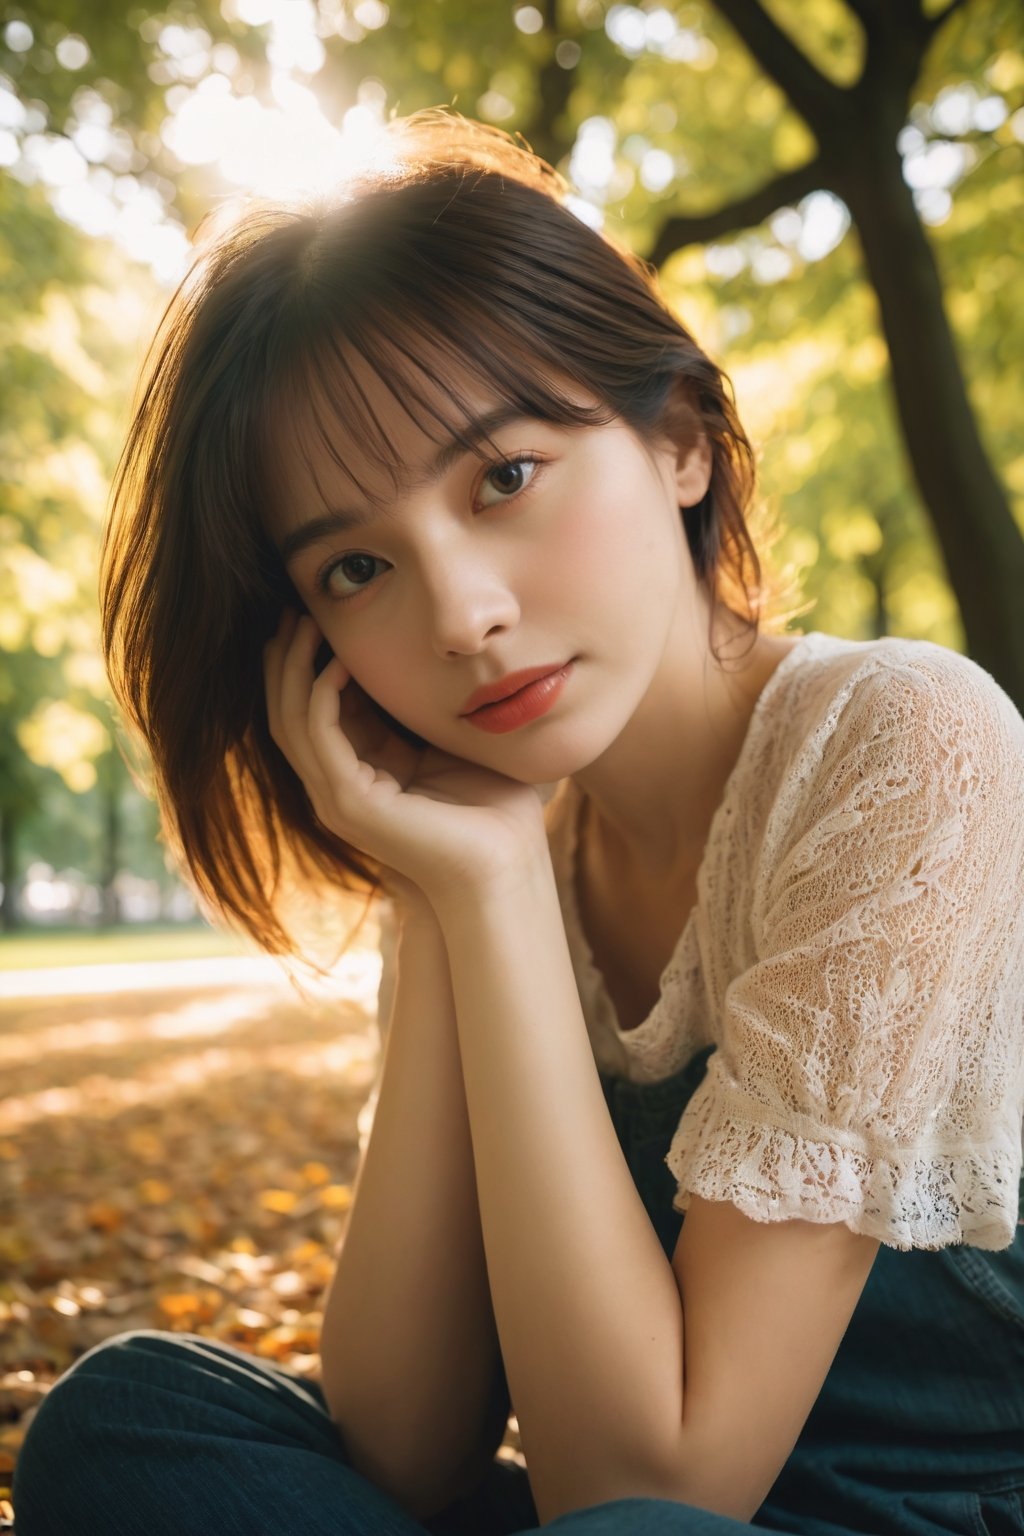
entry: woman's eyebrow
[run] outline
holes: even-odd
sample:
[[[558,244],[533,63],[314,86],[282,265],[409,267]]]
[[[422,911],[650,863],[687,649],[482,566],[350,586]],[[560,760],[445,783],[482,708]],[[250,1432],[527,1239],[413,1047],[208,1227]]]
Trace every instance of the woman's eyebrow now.
[[[463,430],[461,439],[450,437],[439,448],[423,476],[402,486],[404,490],[432,484],[443,477],[474,445],[514,422],[538,420],[517,406],[503,405],[480,417],[471,419]],[[363,527],[374,521],[377,514],[363,510],[338,509],[332,509],[301,524],[286,535],[279,546],[279,556],[286,567],[308,546],[330,535]]]

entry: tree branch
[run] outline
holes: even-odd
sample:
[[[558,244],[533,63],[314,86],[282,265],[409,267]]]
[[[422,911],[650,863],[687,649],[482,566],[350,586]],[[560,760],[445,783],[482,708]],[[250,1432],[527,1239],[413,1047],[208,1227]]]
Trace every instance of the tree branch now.
[[[781,207],[829,184],[823,159],[819,156],[803,166],[780,175],[746,196],[705,214],[673,216],[666,220],[646,260],[659,267],[672,253],[691,244],[702,243],[758,224]]]
[[[937,31],[943,26],[950,16],[965,4],[967,0],[951,0],[943,11],[928,19],[926,25],[929,38],[934,36]]]
[[[879,0],[843,0],[846,6],[856,17],[868,35],[877,28],[880,19],[880,5]]]
[[[554,166],[571,150],[573,140],[566,141],[564,133],[556,131],[556,125],[564,121],[564,115],[576,78],[576,70],[563,68],[557,61],[556,51],[558,42],[565,37],[558,24],[558,0],[544,0],[544,14],[545,30],[552,40],[552,53],[537,73],[538,99],[534,116],[526,128],[526,136],[535,152]]]
[[[732,26],[752,56],[783,91],[794,108],[812,128],[833,120],[845,93],[826,78],[763,8],[759,0],[713,0],[714,6]]]

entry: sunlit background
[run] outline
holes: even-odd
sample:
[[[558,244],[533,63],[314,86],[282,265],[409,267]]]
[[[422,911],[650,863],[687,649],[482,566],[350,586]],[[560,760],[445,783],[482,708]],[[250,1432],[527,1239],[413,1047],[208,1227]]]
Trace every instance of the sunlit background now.
[[[389,7],[381,0],[313,4],[313,0],[226,0],[219,10],[226,21],[259,31],[265,41],[266,83],[260,95],[234,44],[215,40],[203,25],[152,15],[138,20],[138,35],[154,55],[146,74],[164,91],[159,140],[179,166],[214,167],[223,186],[273,197],[326,188],[369,151],[395,102],[384,80],[371,76],[358,81],[350,104],[337,115],[326,113],[315,86],[328,61],[324,38],[355,45],[389,24]],[[87,85],[73,93],[70,116],[59,132],[53,131],[44,104],[20,100],[14,80],[0,79],[0,166],[25,184],[40,184],[60,217],[90,236],[111,239],[133,259],[146,264],[163,285],[181,277],[192,247],[175,208],[176,186],[162,177],[135,175],[139,157],[132,136],[118,123],[108,94]],[[899,138],[905,176],[924,222],[935,227],[949,219],[955,188],[998,143],[1024,143],[1024,109],[1012,106],[1020,59],[995,56],[981,79],[949,83],[915,113]],[[661,195],[690,173],[686,156],[651,141],[671,135],[680,115],[669,99],[652,103],[647,115],[653,132],[624,132],[613,116],[594,113],[578,122],[566,170],[580,194],[575,205],[579,215],[600,228],[605,206],[638,189]],[[838,198],[815,192],[771,219],[766,238],[709,246],[704,255],[710,276],[730,279],[749,265],[759,283],[771,284],[789,277],[795,261],[819,261],[842,240],[850,221]],[[719,65],[719,49],[701,28],[701,9],[586,4],[576,7],[589,24],[598,19],[608,39],[626,60],[651,55],[691,72],[710,73]],[[515,129],[518,116],[516,82],[499,71],[468,110],[487,121]],[[73,74],[84,70],[91,58],[88,39],[72,31],[53,39],[52,23],[47,30],[55,67]],[[10,20],[3,37],[12,55],[29,53],[38,42],[30,20]],[[543,32],[544,16],[534,5],[512,8],[512,25],[525,37]],[[555,58],[568,71],[579,66],[581,44],[562,39]],[[448,97],[441,76],[438,102]],[[985,143],[1006,124],[1006,134]]]
[[[648,253],[670,214],[704,214],[803,164],[815,149],[806,125],[709,3],[639,6],[577,0],[542,7],[371,0],[225,0],[157,11],[106,4],[8,7],[0,52],[0,277],[3,290],[0,426],[0,830],[1,919],[6,930],[196,925],[195,902],[165,861],[152,807],[122,766],[99,655],[95,590],[100,525],[137,368],[161,308],[185,269],[202,216],[229,217],[239,199],[321,190],[370,155],[389,116],[440,103],[522,134],[568,175],[577,216]],[[812,606],[799,623],[859,638],[889,631],[964,648],[963,624],[929,519],[909,475],[887,381],[887,354],[847,206],[831,191],[813,187],[755,223],[682,248],[662,265],[664,291],[734,380],[742,417],[760,446],[764,501],[783,521],[778,556]],[[905,180],[938,255],[948,313],[989,452],[1024,525],[1024,446],[1020,440],[1024,79],[1019,8],[993,0],[972,0],[942,29],[926,57],[898,143]],[[771,7],[815,66],[841,85],[854,81],[864,56],[860,24],[841,0]]]
[[[244,199],[316,192],[380,152],[380,129],[393,115],[445,105],[521,135],[570,179],[575,214],[658,263],[664,295],[733,378],[741,417],[758,446],[763,504],[780,528],[774,563],[793,581],[800,626],[865,640],[888,632],[968,650],[962,571],[946,566],[934,513],[915,486],[891,381],[876,279],[866,272],[857,221],[813,165],[817,143],[787,95],[709,0],[643,5],[547,0],[537,6],[458,0],[174,0],[159,8],[115,0],[52,0],[4,8],[0,42],[0,1530],[11,1530],[11,1475],[28,1426],[54,1380],[90,1346],[132,1327],[193,1330],[316,1377],[323,1302],[373,1117],[381,1052],[374,1027],[382,965],[372,917],[328,977],[296,976],[208,922],[166,859],[152,802],[125,769],[100,657],[96,577],[104,510],[143,354],[205,219],[228,220]],[[942,286],[929,325],[951,330],[1012,548],[1024,524],[1024,12],[1018,0],[957,0],[924,53],[905,109],[894,114],[894,181],[934,254]],[[852,90],[865,61],[865,37],[854,10],[921,31],[949,1],[848,6],[843,0],[770,0],[768,29],[836,86]],[[975,531],[992,511],[981,487],[954,511]],[[498,1455],[522,1460],[514,1415]],[[905,270],[912,256],[898,244],[885,257],[887,273]],[[1021,671],[1004,679],[1024,705]],[[918,378],[902,383],[904,415]]]

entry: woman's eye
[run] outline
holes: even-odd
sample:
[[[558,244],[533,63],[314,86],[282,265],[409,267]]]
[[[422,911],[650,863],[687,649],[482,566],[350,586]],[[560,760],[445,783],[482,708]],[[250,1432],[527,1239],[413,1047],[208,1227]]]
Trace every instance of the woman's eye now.
[[[489,485],[500,493],[498,499],[508,499],[524,490],[535,478],[539,465],[539,461],[528,456],[507,459],[493,466],[487,473],[484,479],[482,490]],[[495,505],[495,501],[485,501],[484,505]]]
[[[352,597],[373,581],[375,573],[373,568],[378,565],[387,565],[385,561],[367,554],[354,553],[344,556],[326,568],[318,582],[321,590],[331,597],[341,599]]]
[[[365,553],[349,553],[327,565],[316,579],[317,588],[332,600],[345,600],[356,596],[374,581],[377,573],[375,567],[387,567],[389,562]],[[496,498],[483,500],[483,506],[497,505],[503,500],[509,500],[529,489],[537,477],[543,461],[528,455],[505,458],[490,468],[485,475],[482,490],[489,485],[497,494]]]

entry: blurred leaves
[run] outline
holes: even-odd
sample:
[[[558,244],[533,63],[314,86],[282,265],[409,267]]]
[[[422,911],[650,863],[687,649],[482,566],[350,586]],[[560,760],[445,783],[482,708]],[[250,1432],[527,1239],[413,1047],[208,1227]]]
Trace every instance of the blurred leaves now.
[[[141,205],[190,229],[231,191],[216,163],[183,163],[166,130],[210,86],[273,109],[286,85],[313,92],[327,121],[338,126],[352,107],[398,114],[445,102],[520,134],[555,159],[603,215],[609,233],[644,254],[669,217],[716,209],[814,157],[814,135],[709,0],[669,7],[569,0],[538,9],[525,29],[517,7],[395,0],[387,7],[333,0],[283,8],[206,0],[156,9],[105,0],[84,10],[62,0],[9,7],[0,40],[9,111],[75,160],[76,185],[104,186],[123,212]],[[59,193],[37,165],[0,178],[0,642],[0,814],[17,817],[23,858],[55,843],[58,823],[92,871],[103,865],[97,808],[113,746],[113,717],[98,662],[95,582],[102,506],[124,430],[135,371],[165,296],[147,270],[110,240],[80,234],[55,214]],[[802,576],[810,625],[863,639],[885,630],[964,648],[964,630],[936,539],[910,475],[894,414],[876,297],[864,276],[857,235],[838,200],[819,193],[761,223],[668,258],[661,283],[681,317],[734,377],[742,417],[761,446],[762,492],[785,528],[778,555]],[[1024,14],[1016,0],[968,0],[936,34],[915,89],[903,149],[919,175],[941,154],[955,167],[924,193],[949,316],[984,442],[1024,529],[1024,463],[1019,434],[1024,346],[1024,243],[1019,216],[1024,175]],[[845,0],[773,0],[768,11],[826,77],[847,86],[864,60],[865,31]],[[155,825],[121,789],[130,860],[146,861]],[[82,720],[88,715],[107,732],[107,748]]]
[[[101,661],[96,588],[101,527],[109,481],[127,417],[127,393],[136,364],[139,325],[159,296],[151,277],[114,251],[81,239],[56,217],[38,188],[0,177],[0,270],[6,300],[0,312],[0,730],[0,816],[10,840],[17,831],[23,863],[29,850],[42,857],[31,819],[49,820],[62,791],[80,795],[96,786],[103,762],[115,756],[113,715]],[[96,816],[80,851],[96,873],[101,866],[101,817]],[[7,840],[1,879],[12,884],[15,867]],[[54,820],[67,823],[70,807],[63,807]]]
[[[368,1054],[330,1057],[339,1034],[363,1039],[366,1021],[285,1002],[231,1009],[141,997],[105,1006],[108,1045],[90,1003],[0,1013],[0,1059],[7,1086],[0,1147],[0,1471],[12,1462],[30,1411],[47,1385],[91,1343],[134,1325],[205,1331],[312,1374],[322,1298],[352,1190],[358,1110],[369,1084]],[[149,874],[161,868],[152,808],[117,781],[112,711],[99,662],[96,580],[101,519],[139,361],[166,297],[144,264],[59,218],[46,181],[0,173],[0,823],[17,822],[23,855],[99,869],[105,796],[121,796],[126,859]],[[560,0],[533,33],[516,26],[515,7],[394,0],[383,24],[364,25],[349,0],[318,0],[323,68],[294,69],[334,124],[359,102],[403,113],[444,102],[527,137],[602,208],[608,232],[645,254],[669,215],[713,210],[813,158],[814,136],[710,3],[691,0],[671,8]],[[661,275],[666,297],[734,379],[741,416],[760,445],[762,492],[783,523],[778,557],[799,573],[812,609],[803,624],[860,639],[889,631],[963,648],[963,628],[933,532],[910,479],[889,393],[887,354],[854,232],[828,201],[808,202],[668,260]],[[77,150],[76,173],[190,227],[228,191],[215,164],[183,164],[161,131],[206,80],[220,75],[241,98],[274,105],[273,28],[244,22],[239,4],[200,0],[156,10],[109,0],[8,6],[0,39],[0,69],[33,129],[67,150],[84,125],[93,130],[93,160]],[[980,429],[1024,530],[1021,358],[1024,354],[1024,118],[1024,21],[1018,0],[969,0],[937,35],[914,91],[908,155],[953,149],[964,158],[928,214],[950,318]],[[770,12],[826,76],[842,85],[856,78],[865,44],[861,26],[843,0],[771,0]],[[833,222],[830,240],[807,242],[812,216]],[[12,21],[31,27],[31,46],[12,46]]]
[[[19,725],[18,738],[28,757],[35,763],[56,769],[73,792],[81,792],[92,788],[97,778],[93,761],[109,749],[109,735],[95,715],[76,708],[64,698],[38,706]]]
[[[0,1003],[0,1066],[6,1089],[0,1108],[0,1498],[34,1408],[50,1384],[93,1343],[136,1326],[198,1332],[235,1344],[305,1374],[316,1375],[322,1302],[349,1207],[358,1156],[358,1116],[377,1071],[377,1040],[370,1010],[336,990],[300,999],[283,979],[259,986],[234,985],[198,992],[181,989],[47,1002]],[[372,979],[378,965],[372,932],[352,958]]]

